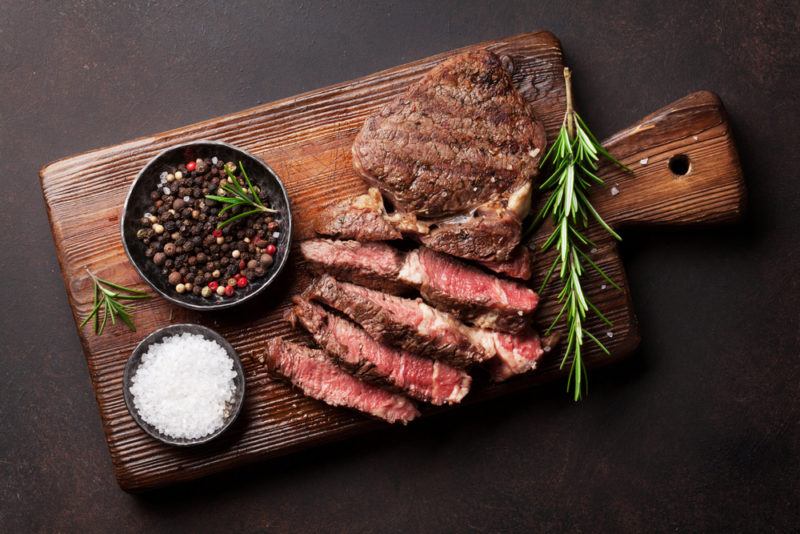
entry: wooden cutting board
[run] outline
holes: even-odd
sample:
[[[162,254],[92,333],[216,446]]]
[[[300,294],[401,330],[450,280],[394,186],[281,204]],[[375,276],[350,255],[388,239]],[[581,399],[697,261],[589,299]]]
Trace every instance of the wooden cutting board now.
[[[270,378],[258,359],[265,340],[276,335],[305,339],[280,319],[293,295],[309,281],[295,249],[281,283],[255,302],[233,311],[203,314],[176,307],[157,297],[137,305],[135,333],[117,325],[98,338],[85,329],[80,334],[119,485],[126,490],[141,490],[195,478],[380,427],[381,423],[344,409],[334,409],[302,396],[284,383]],[[91,307],[92,291],[84,266],[117,283],[148,289],[124,255],[119,233],[119,219],[125,194],[140,168],[159,151],[173,144],[202,139],[221,140],[244,148],[271,164],[283,179],[293,203],[296,225],[295,243],[312,235],[311,223],[319,209],[327,203],[366,189],[351,167],[350,144],[364,120],[438,62],[462,50],[456,50],[361,78],[215,119],[67,158],[44,167],[40,175],[58,256],[76,324]],[[628,174],[604,167],[608,187],[594,191],[594,201],[607,220],[616,226],[641,223],[672,224],[715,223],[734,219],[742,212],[744,189],[737,155],[721,103],[712,93],[697,92],[669,105],[605,141],[611,152],[634,170]],[[156,442],[138,428],[126,409],[122,393],[123,366],[135,345],[152,330],[176,322],[198,322],[223,333],[241,355],[247,378],[247,394],[242,416],[220,441],[194,449],[177,449]],[[512,58],[514,80],[546,127],[548,139],[552,139],[564,116],[564,90],[560,42],[549,32],[535,32],[475,45]],[[615,362],[633,352],[639,340],[635,316],[630,304],[625,275],[615,244],[598,232],[594,258],[624,290],[607,289],[600,278],[588,277],[588,296],[614,323],[610,329],[593,320],[588,327],[601,335],[612,356],[590,352],[586,358],[592,366]],[[475,402],[561,376],[558,353],[544,357],[540,370],[499,385],[478,384],[467,398]],[[548,325],[558,309],[552,299],[555,286],[545,292],[538,323]],[[537,288],[551,258],[539,257],[533,283]],[[688,158],[688,174],[674,174],[669,165],[681,171],[679,154]]]

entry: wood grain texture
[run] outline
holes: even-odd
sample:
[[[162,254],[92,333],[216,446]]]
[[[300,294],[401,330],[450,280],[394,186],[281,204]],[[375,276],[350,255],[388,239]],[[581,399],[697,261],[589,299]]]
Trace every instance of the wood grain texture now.
[[[268,294],[231,312],[203,314],[178,308],[156,298],[137,306],[137,333],[114,327],[100,338],[80,332],[116,475],[122,489],[136,491],[191,479],[376,428],[382,424],[355,413],[329,407],[305,397],[267,375],[258,358],[265,339],[277,335],[301,339],[281,319],[291,296],[309,281],[295,249],[282,279]],[[84,266],[119,283],[147,289],[126,260],[119,237],[119,216],[124,197],[138,170],[155,154],[173,144],[198,139],[215,139],[238,145],[270,163],[284,181],[292,201],[296,223],[294,242],[311,236],[311,222],[320,208],[329,202],[366,189],[352,168],[349,147],[363,120],[453,51],[358,79],[219,118],[61,160],[41,170],[42,185],[69,299],[77,323],[91,306],[91,287]],[[633,169],[628,175],[611,168],[602,169],[610,187],[596,190],[593,198],[603,214],[615,224],[720,222],[741,213],[744,192],[735,149],[720,102],[710,93],[697,93],[664,108],[608,140],[613,152]],[[137,342],[154,329],[175,322],[197,322],[212,327],[226,337],[241,355],[247,378],[248,393],[240,420],[220,441],[195,449],[175,449],[156,442],[138,428],[125,408],[121,388],[123,365]],[[564,106],[561,47],[555,37],[545,31],[478,44],[513,58],[515,82],[530,102],[551,138],[561,123]],[[624,290],[605,290],[599,278],[588,277],[589,296],[615,323],[611,330],[592,320],[588,327],[606,335],[611,357],[588,353],[589,365],[609,364],[631,354],[639,340],[622,265],[613,242],[594,230],[597,243],[594,258]],[[499,385],[478,384],[468,398],[472,403],[560,376],[558,354],[546,356],[539,371]],[[677,153],[689,155],[692,170],[684,177],[673,176],[666,162]],[[548,324],[556,311],[552,287],[545,292],[538,322]],[[533,284],[539,281],[550,260],[542,256]]]

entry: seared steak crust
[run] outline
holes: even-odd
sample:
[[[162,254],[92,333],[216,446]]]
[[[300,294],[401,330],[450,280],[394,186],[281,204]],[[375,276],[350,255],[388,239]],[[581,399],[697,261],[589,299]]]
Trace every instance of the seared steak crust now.
[[[424,217],[439,217],[464,213],[484,204],[505,199],[529,182],[536,173],[545,143],[543,126],[533,119],[531,111],[496,55],[486,50],[476,50],[451,58],[433,69],[405,93],[368,119],[355,140],[352,151],[355,169],[369,182],[380,188],[400,211],[411,212]]]
[[[322,210],[315,221],[315,231],[320,234],[343,239],[353,239],[361,241],[378,241],[402,239],[402,234],[392,223],[385,219],[386,213],[381,195],[377,189],[371,188],[366,194],[333,203]]]

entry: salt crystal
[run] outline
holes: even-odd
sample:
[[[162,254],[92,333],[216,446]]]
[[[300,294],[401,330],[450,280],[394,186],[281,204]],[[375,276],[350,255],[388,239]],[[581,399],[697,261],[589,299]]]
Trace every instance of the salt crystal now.
[[[272,237],[276,239],[280,237],[280,232],[276,232],[278,231],[274,232],[273,231]]]
[[[174,438],[198,439],[212,433],[222,427],[229,415],[236,389],[234,363],[225,349],[215,342],[196,334],[185,333],[167,337],[149,347],[132,378],[130,390],[137,411],[143,420],[153,426],[161,433]]]
[[[649,157],[645,157],[645,158],[640,159],[640,164],[643,165],[647,165],[649,160]]]
[[[212,164],[216,165],[218,162],[219,161],[217,157],[215,155],[211,160]]]
[[[607,285],[606,284],[602,284],[600,287],[601,290],[603,290],[607,289]]]
[[[170,188],[166,187],[164,187],[163,190],[162,190],[165,195],[170,195],[171,191]]]
[[[619,194],[619,190],[616,186],[612,186],[610,190],[611,195],[614,196],[618,195]]]
[[[606,333],[607,337],[612,338],[613,338],[613,334],[614,335],[612,331],[607,331]]]
[[[473,187],[473,191],[476,192],[478,191],[478,187]]]
[[[191,199],[191,197],[187,195],[183,197],[184,202],[189,202]]]
[[[590,249],[590,253],[592,254],[596,254],[598,250],[596,247],[592,247],[594,248]]]
[[[538,147],[529,151],[529,156],[532,158],[534,158],[539,154],[540,150]]]
[[[697,135],[694,135],[693,138],[694,141],[698,141],[699,139]]]

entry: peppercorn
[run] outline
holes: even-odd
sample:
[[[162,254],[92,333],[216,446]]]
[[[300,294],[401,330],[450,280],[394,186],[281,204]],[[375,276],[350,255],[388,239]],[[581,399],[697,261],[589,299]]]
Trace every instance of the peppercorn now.
[[[240,277],[236,282],[236,283],[239,288],[243,288],[247,286],[248,282],[247,278],[243,277]]]
[[[172,271],[168,277],[168,281],[170,285],[176,285],[181,282],[182,277],[180,273],[177,271]]]
[[[162,265],[165,261],[166,259],[166,255],[162,252],[158,252],[153,255],[153,262],[158,266]]]
[[[216,290],[217,295],[222,296],[224,295],[226,290],[226,286],[218,286]]]
[[[265,267],[269,267],[273,262],[273,256],[267,253],[260,255],[259,261],[261,265]]]
[[[173,256],[176,252],[176,247],[174,243],[166,243],[164,246],[164,253],[169,257]]]
[[[277,249],[276,248],[274,244],[270,244],[266,247],[265,252],[268,254],[274,256],[275,253]]]
[[[233,285],[229,285],[224,288],[224,292],[225,296],[229,297],[234,295],[235,290],[235,286]],[[218,288],[218,292],[220,288]]]

